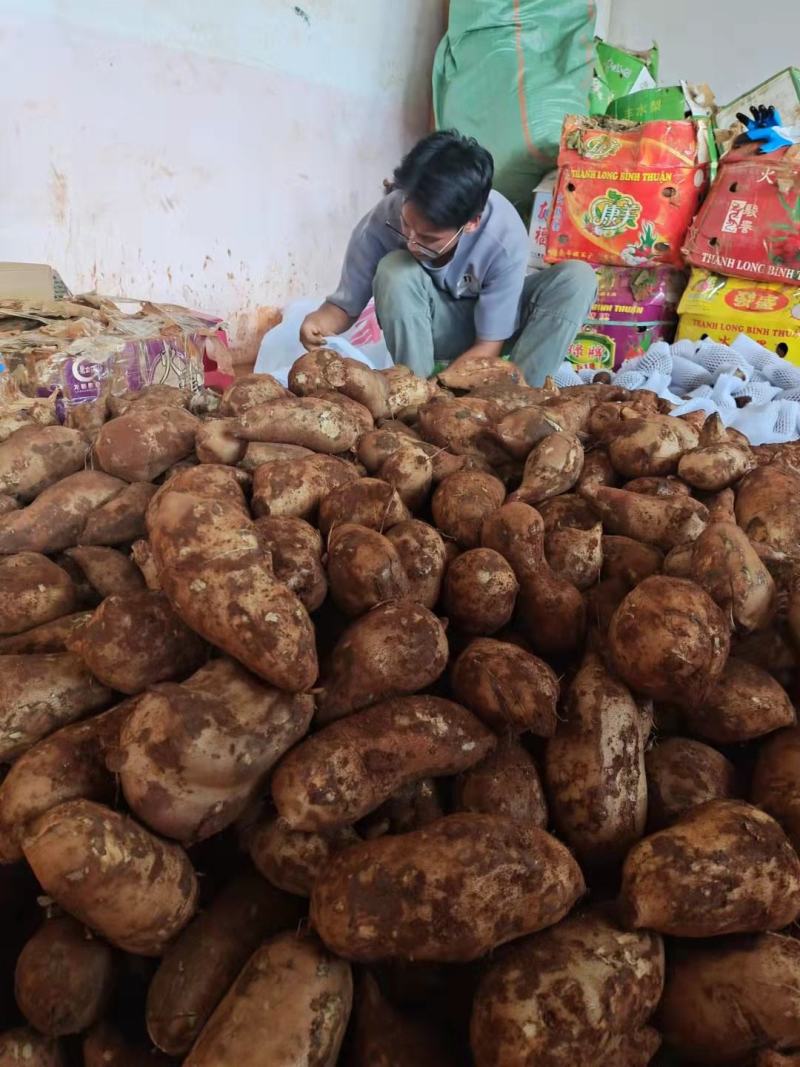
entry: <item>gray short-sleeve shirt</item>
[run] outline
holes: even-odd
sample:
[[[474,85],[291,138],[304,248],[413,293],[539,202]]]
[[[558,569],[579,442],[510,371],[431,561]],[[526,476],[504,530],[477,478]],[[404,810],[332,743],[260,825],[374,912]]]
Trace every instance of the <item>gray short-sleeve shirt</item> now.
[[[491,191],[477,231],[461,235],[453,258],[441,268],[420,264],[430,275],[436,287],[457,299],[475,300],[475,331],[477,340],[503,341],[512,336],[519,324],[520,299],[528,261],[528,236],[525,226],[513,205],[497,191]],[[387,195],[358,223],[350,238],[338,287],[327,299],[354,317],[359,315],[372,296],[373,281],[380,260],[389,252],[406,247],[401,238],[386,226],[387,221],[399,229],[403,193],[398,190]]]

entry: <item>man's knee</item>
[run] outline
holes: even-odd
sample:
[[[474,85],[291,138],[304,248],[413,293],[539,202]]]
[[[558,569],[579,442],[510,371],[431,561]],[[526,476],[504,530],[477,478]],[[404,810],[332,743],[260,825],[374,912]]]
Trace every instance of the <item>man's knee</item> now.
[[[536,295],[536,303],[540,305],[545,304],[552,310],[560,309],[565,318],[574,317],[583,319],[597,296],[597,277],[593,267],[581,260],[569,260],[556,264],[545,271],[540,290]]]
[[[427,278],[424,270],[409,252],[402,250],[397,250],[387,254],[379,261],[374,278],[373,287],[376,305],[387,299],[396,300],[400,292],[423,292]]]

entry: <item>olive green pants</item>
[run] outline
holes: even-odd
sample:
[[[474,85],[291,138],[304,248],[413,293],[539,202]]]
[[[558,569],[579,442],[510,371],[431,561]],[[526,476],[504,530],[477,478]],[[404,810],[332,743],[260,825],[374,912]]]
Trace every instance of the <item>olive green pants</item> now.
[[[376,313],[394,362],[406,365],[419,376],[430,377],[436,361],[451,362],[475,343],[474,299],[457,299],[437,288],[428,274],[406,250],[388,253],[379,263],[374,282]],[[532,386],[541,386],[547,376],[553,373],[564,359],[596,296],[597,285],[594,270],[584,261],[566,261],[527,276],[523,287],[519,330],[505,345],[514,363],[519,366],[527,383]]]

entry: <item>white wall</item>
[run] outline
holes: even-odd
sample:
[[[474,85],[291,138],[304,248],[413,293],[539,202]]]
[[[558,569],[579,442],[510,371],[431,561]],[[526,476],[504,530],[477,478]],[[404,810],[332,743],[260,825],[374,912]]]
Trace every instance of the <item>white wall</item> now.
[[[0,0],[0,144],[0,255],[4,259],[52,263],[71,288],[179,302],[224,314],[330,290],[335,285],[341,251],[354,221],[382,194],[382,184],[406,149],[429,128],[431,57],[444,28],[442,0],[201,0]]]
[[[596,0],[596,35],[603,38],[608,38],[611,18],[611,11],[613,0]]]
[[[784,67],[800,64],[800,0],[609,0],[611,6],[608,40],[635,48],[646,48],[655,40],[659,43],[661,60],[661,85],[676,84],[682,77],[691,82],[708,82],[719,103],[725,104]]]
[[[431,56],[444,27],[442,0],[203,0],[0,0],[0,145],[0,257],[53,263],[71,287],[186,303],[223,314],[281,304],[297,296],[323,293],[335,283],[341,250],[355,218],[380,195],[382,183],[404,150],[428,128]],[[662,52],[662,81],[708,80],[722,102],[799,57],[800,2],[793,0],[645,0],[598,0],[598,33],[637,47],[658,38]]]

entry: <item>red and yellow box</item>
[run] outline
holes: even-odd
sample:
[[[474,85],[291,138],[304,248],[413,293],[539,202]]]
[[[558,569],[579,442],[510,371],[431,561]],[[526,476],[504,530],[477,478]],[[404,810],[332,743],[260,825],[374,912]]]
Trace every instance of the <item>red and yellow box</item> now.
[[[728,345],[742,333],[794,364],[800,365],[800,287],[723,276],[706,270],[694,269],[678,308],[680,317],[677,337],[696,340],[706,336]]]
[[[707,167],[703,160],[705,142],[697,124],[691,121],[662,121],[637,124],[602,117],[566,116],[559,155],[559,177],[549,228],[546,260],[551,263],[566,259],[582,259],[595,263],[622,266],[663,264],[681,266],[681,248],[707,182]]]
[[[755,143],[731,151],[724,157],[717,178],[688,235],[685,251],[688,261],[694,265],[726,275],[800,286],[800,145],[759,156]]]

